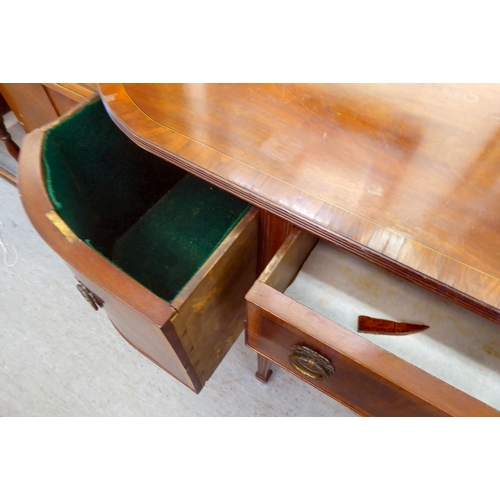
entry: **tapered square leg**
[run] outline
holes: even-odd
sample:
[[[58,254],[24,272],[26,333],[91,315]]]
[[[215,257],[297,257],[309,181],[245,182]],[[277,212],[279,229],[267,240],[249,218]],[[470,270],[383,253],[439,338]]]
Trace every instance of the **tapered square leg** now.
[[[257,379],[264,383],[268,382],[273,372],[272,372],[271,368],[272,364],[271,361],[257,353],[258,365],[258,369],[255,375]]]

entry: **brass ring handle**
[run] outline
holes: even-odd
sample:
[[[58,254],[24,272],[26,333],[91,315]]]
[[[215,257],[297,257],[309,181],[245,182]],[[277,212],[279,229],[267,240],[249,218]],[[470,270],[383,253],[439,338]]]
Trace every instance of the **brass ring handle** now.
[[[104,304],[102,300],[80,282],[76,286],[79,291],[85,299],[96,312],[101,306],[102,308]]]
[[[328,359],[311,349],[304,346],[294,345],[292,348],[292,353],[289,357],[289,361],[294,368],[302,374],[310,378],[318,380],[323,380],[330,376],[335,371],[334,368]]]

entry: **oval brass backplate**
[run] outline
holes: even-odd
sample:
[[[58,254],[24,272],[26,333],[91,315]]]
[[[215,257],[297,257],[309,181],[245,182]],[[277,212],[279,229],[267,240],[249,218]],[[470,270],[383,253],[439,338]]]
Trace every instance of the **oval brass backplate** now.
[[[292,353],[289,357],[289,360],[293,367],[302,374],[310,378],[318,380],[324,380],[336,371],[328,359],[315,351],[307,347],[298,345],[294,345],[292,348]]]

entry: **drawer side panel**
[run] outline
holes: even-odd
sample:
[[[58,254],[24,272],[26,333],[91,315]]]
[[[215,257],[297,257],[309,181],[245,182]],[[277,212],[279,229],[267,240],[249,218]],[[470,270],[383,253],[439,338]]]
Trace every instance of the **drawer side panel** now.
[[[258,210],[251,210],[220,246],[217,251],[181,293],[171,304],[180,312],[171,322],[200,380],[202,385],[208,380],[238,336],[243,331],[245,314],[245,293],[249,290],[257,277]]]

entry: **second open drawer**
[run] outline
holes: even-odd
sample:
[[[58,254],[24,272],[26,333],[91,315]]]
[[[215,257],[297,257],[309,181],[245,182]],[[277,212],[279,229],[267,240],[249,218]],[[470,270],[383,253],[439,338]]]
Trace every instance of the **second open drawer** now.
[[[500,416],[500,327],[488,321],[359,258],[304,231],[297,230],[292,233],[246,296],[248,315],[246,343],[259,354],[280,366],[361,414],[377,416]],[[361,315],[396,321],[429,325],[428,330],[403,336],[394,336],[357,333],[357,319]]]

